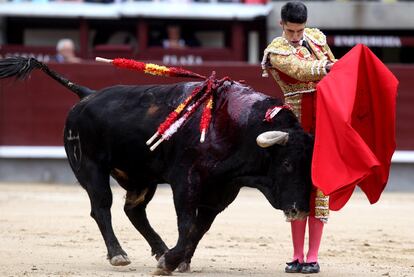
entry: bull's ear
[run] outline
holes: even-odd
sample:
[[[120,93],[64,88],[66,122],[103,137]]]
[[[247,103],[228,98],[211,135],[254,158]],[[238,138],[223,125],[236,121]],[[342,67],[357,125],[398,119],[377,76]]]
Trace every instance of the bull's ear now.
[[[281,145],[285,145],[288,141],[289,137],[289,133],[280,131],[269,131],[261,134],[257,137],[256,141],[259,146],[265,148],[271,146],[275,144]]]

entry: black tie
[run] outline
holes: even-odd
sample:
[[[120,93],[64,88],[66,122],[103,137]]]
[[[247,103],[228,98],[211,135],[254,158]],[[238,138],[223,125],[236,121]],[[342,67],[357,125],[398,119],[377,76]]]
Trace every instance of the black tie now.
[[[307,50],[308,48],[308,50],[312,55],[313,52],[307,41],[304,39],[301,41],[302,46],[304,46]]]

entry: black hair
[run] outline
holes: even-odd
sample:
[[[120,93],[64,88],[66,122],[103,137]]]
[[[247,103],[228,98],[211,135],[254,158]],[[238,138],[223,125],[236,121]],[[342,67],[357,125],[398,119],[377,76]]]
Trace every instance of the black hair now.
[[[295,1],[291,2],[287,2],[281,9],[281,18],[284,23],[288,22],[295,23],[300,23],[298,24],[306,23],[307,19],[307,8],[304,3]]]

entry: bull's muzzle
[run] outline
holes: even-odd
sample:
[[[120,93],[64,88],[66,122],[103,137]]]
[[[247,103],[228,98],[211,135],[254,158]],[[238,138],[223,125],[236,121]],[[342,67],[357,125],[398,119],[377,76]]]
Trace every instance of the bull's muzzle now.
[[[291,209],[284,210],[284,213],[286,217],[286,221],[289,222],[293,221],[294,220],[304,220],[309,214],[309,212],[307,212],[301,211],[295,208],[291,208]]]

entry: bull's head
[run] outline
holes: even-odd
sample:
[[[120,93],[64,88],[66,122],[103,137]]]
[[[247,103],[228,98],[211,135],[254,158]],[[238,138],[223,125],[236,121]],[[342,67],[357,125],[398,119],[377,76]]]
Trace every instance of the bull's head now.
[[[261,189],[273,207],[283,210],[288,221],[303,218],[309,213],[309,203],[311,187],[311,160],[313,140],[312,137],[301,130],[296,130],[289,133],[280,131],[271,131],[260,134],[256,139],[257,143],[260,147],[266,148],[270,155],[270,163],[268,175],[272,181]]]

